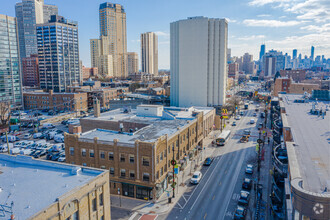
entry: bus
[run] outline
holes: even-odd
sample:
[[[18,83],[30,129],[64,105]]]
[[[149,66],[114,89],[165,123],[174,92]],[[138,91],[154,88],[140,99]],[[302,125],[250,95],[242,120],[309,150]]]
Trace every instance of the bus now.
[[[216,139],[216,144],[219,146],[224,146],[226,141],[229,137],[231,132],[230,130],[226,130],[222,132]]]

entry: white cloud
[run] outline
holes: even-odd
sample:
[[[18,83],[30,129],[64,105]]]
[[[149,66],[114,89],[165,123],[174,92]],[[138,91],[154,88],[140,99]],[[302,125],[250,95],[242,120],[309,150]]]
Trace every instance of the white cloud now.
[[[262,20],[250,19],[246,19],[242,22],[247,26],[262,27],[286,27],[299,25],[302,22],[296,21],[288,21],[270,20]]]
[[[268,14],[259,14],[261,15],[257,15],[257,17],[270,17],[272,15]]]
[[[227,18],[225,19],[230,23],[238,23],[238,21],[233,19]]]
[[[171,35],[169,33],[162,31],[157,31],[153,33],[157,34],[159,36],[169,37]]]
[[[322,26],[312,25],[304,26],[299,29],[310,31],[313,32],[322,32],[320,33],[326,32],[330,32],[330,23],[326,23],[328,24],[320,25]]]
[[[249,2],[249,5],[254,6],[262,6],[267,4],[276,3],[281,3],[291,1],[289,0],[253,0]]]
[[[247,36],[236,38],[239,40],[252,40],[261,39],[265,39],[265,35],[250,35],[252,36]]]

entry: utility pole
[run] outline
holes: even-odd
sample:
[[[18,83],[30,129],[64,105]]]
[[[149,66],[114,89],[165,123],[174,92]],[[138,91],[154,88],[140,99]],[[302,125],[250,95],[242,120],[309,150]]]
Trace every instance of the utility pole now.
[[[173,166],[173,176],[172,185],[172,189],[173,193],[172,198],[175,198],[175,167],[176,161],[175,163],[175,158],[174,153],[175,155],[174,148],[174,144],[172,148],[173,156],[172,160],[171,162]]]

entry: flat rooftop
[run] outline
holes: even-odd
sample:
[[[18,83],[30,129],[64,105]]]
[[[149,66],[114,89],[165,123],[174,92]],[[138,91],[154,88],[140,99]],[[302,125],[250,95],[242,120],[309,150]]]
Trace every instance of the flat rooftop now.
[[[164,112],[170,116],[166,118],[154,116],[141,116],[137,114],[137,110],[133,109],[128,113],[124,113],[122,109],[118,109],[103,113],[102,113],[100,117],[96,118],[93,116],[88,117],[87,119],[91,120],[112,121],[116,122],[120,121],[137,123],[146,125],[144,127],[132,133],[127,132],[121,133],[117,131],[113,131],[101,129],[96,129],[83,133],[79,138],[88,139],[94,139],[94,137],[98,137],[102,141],[112,141],[117,138],[119,142],[125,143],[134,144],[136,140],[139,140],[147,142],[153,142],[157,140],[160,136],[167,134],[169,137],[177,132],[178,128],[181,129],[188,125],[191,121],[195,119],[196,117],[195,113],[203,112],[204,115],[208,113],[213,110],[213,108],[207,107],[196,107],[186,108],[168,107],[164,107]]]
[[[72,165],[55,163],[41,160],[36,160],[26,156],[12,156],[4,154],[0,154],[0,205],[12,206],[11,205],[13,201],[13,213],[17,219],[26,219],[46,208],[56,201],[56,199],[77,187],[79,187],[87,183],[104,172],[91,168],[80,167]],[[5,219],[10,219],[10,213],[5,213]],[[78,174],[72,174],[72,170],[78,170]]]
[[[294,103],[294,100],[298,99],[302,99],[302,95],[288,94],[281,94],[286,112],[286,118],[287,122],[283,121],[283,125],[287,124],[291,129],[295,146],[294,148],[296,152],[300,173],[303,179],[303,188],[311,192],[320,193],[324,192],[326,186],[330,194],[330,111],[328,111],[324,118],[322,116],[312,115],[309,113],[312,108],[312,103],[316,102],[311,100],[309,103]],[[330,102],[322,101],[318,101],[316,107],[316,108],[325,111],[326,108],[330,109]]]

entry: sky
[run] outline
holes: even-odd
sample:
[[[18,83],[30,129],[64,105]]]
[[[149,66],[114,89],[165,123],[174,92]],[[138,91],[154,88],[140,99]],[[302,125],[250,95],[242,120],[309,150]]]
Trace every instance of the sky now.
[[[232,56],[241,56],[247,52],[253,55],[254,61],[259,59],[260,44],[265,43],[267,51],[271,49],[279,50],[292,56],[292,50],[297,49],[299,54],[310,56],[310,49],[313,44],[315,48],[315,56],[324,54],[326,58],[330,58],[330,0],[202,0],[129,0],[119,0],[111,2],[123,5],[126,11],[127,23],[127,52],[136,52],[140,55],[140,34],[149,31],[158,33],[159,69],[170,69],[170,23],[179,20],[195,16],[203,16],[213,18],[228,18],[228,46],[231,50]],[[80,58],[85,66],[90,66],[89,39],[99,37],[99,20],[98,14],[99,4],[105,2],[104,0],[45,0],[45,4],[54,4],[58,6],[60,15],[72,20],[78,21],[79,29],[79,38]],[[0,14],[15,16],[15,3],[22,0],[0,0]]]

